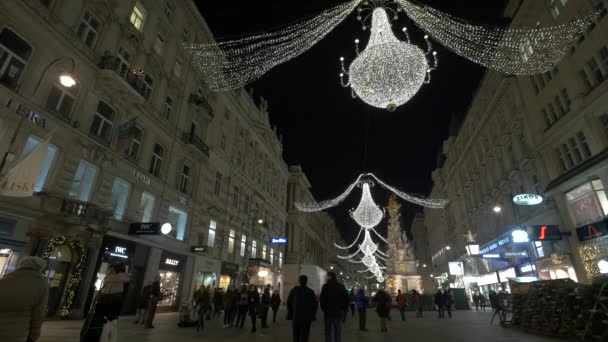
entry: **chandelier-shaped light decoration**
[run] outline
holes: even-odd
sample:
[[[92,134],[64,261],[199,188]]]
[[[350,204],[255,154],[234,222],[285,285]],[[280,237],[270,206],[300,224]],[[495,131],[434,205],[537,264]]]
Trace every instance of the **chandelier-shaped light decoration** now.
[[[373,10],[370,40],[363,52],[359,53],[358,40],[355,41],[358,55],[352,63],[347,71],[344,64],[344,58],[340,57],[341,67],[340,80],[343,87],[350,87],[356,95],[369,105],[393,111],[399,106],[409,101],[419,90],[424,83],[430,82],[430,74],[437,66],[436,52],[431,51],[431,46],[427,35],[425,39],[427,44],[427,52],[410,43],[406,28],[407,41],[401,41],[394,35],[387,10],[392,10],[388,7],[377,7]],[[432,61],[427,60],[427,55],[432,56]],[[347,75],[350,80],[345,81]]]
[[[382,276],[380,276],[376,278],[378,283],[383,283],[385,280],[386,279]]]
[[[358,206],[355,210],[350,213],[351,217],[362,227],[367,228],[372,228],[376,226],[380,223],[384,216],[384,211],[377,206],[373,200],[370,190],[370,184],[372,183],[366,181],[362,183],[362,196],[360,202]],[[369,232],[366,232],[366,237],[369,237]]]
[[[378,246],[372,240],[370,234],[368,230],[365,230],[365,236],[363,241],[359,247],[360,251],[365,255],[374,255],[378,249]]]

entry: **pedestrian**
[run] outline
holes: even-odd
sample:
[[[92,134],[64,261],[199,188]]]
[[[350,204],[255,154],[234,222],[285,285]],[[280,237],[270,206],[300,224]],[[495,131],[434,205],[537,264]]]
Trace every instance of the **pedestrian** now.
[[[498,295],[495,291],[491,290],[489,294],[489,298],[493,313],[493,315],[490,323],[492,324],[495,317],[500,315],[500,308]]]
[[[126,285],[129,281],[129,277],[126,271],[126,267],[124,263],[114,263],[109,265],[101,288],[93,305],[93,309],[89,314],[81,330],[81,341],[92,342],[100,341],[104,325],[118,319],[121,311]]]
[[[423,307],[422,298],[418,292],[418,291],[414,289],[414,290],[411,291],[412,295],[412,302],[415,307],[416,311],[416,317],[418,318],[422,318],[423,316],[422,311]]]
[[[146,320],[146,313],[151,294],[151,284],[146,283],[143,288],[138,298],[137,303],[136,314],[134,324],[144,324]]]
[[[268,313],[270,306],[271,302],[270,285],[267,285],[262,295],[260,308],[261,310],[260,314],[261,318],[261,323],[262,329],[265,329],[269,327],[267,323]]]
[[[376,307],[376,311],[380,320],[381,332],[387,332],[386,321],[389,314],[389,311],[391,300],[390,296],[381,288],[377,293],[375,297]]]
[[[236,299],[234,295],[234,292],[232,288],[228,288],[224,296],[225,297],[224,302],[224,328],[230,327],[234,318],[234,314],[236,307]]]
[[[47,262],[40,257],[22,257],[15,271],[7,274],[0,280],[0,341],[22,341],[33,342],[38,340],[45,315],[47,307],[49,288],[42,272],[46,268]]]
[[[161,280],[160,275],[156,275],[154,281],[151,285],[151,291],[150,298],[148,302],[148,306],[146,312],[146,321],[144,327],[147,328],[154,328],[153,323],[158,302],[162,301],[162,297],[160,281]]]
[[[354,288],[350,290],[349,298],[350,300],[350,304],[351,316],[353,317],[355,316],[356,298],[354,291]]]
[[[216,317],[220,316],[223,308],[223,289],[219,288],[214,289],[213,300],[213,306],[212,317]]]
[[[387,313],[387,317],[386,317],[388,321],[391,321],[391,316],[392,302],[392,298],[385,290],[385,294],[387,295],[387,302],[386,304],[388,312]]]
[[[249,305],[249,297],[247,288],[244,284],[241,288],[239,295],[237,304],[238,312],[237,320],[235,326],[241,329],[244,327],[244,323],[246,319],[247,314]]]
[[[356,297],[356,305],[359,317],[359,330],[362,331],[367,331],[366,324],[366,315],[368,303],[367,305],[367,299],[364,291],[361,287],[357,292]]]
[[[324,313],[325,333],[325,342],[341,342],[341,336],[342,320],[348,309],[349,303],[349,296],[347,291],[343,284],[339,283],[334,272],[328,272],[327,275],[328,280],[322,287],[320,298],[320,302],[321,308]]]
[[[482,311],[485,311],[486,307],[486,304],[487,302],[485,297],[482,292],[481,294],[480,292],[479,297],[480,304]]]
[[[260,300],[260,296],[258,291],[255,285],[250,285],[248,295],[248,312],[250,316],[252,325],[251,331],[252,333],[256,332],[256,319],[259,313]]]
[[[479,311],[480,302],[480,298],[479,294],[475,292],[473,295],[473,301],[477,312],[478,311]]]
[[[443,296],[444,298],[444,304],[449,317],[450,318],[452,318],[452,314],[451,310],[453,303],[454,305],[454,300],[450,289],[447,289],[444,294]]]
[[[270,303],[273,313],[273,324],[277,323],[276,322],[277,313],[279,309],[281,302],[281,298],[279,292],[275,290],[276,291],[273,291]]]
[[[311,323],[316,320],[316,312],[318,308],[318,303],[314,291],[307,287],[307,281],[308,279],[306,275],[301,275],[299,278],[299,286],[294,287],[289,293],[287,303],[287,320],[292,320],[292,326],[293,342],[308,342]]]
[[[204,329],[205,321],[207,312],[210,310],[211,302],[211,296],[207,288],[202,284],[199,289],[195,295],[195,302],[197,306],[198,320],[197,328],[197,332]]]
[[[407,300],[405,296],[401,292],[401,290],[398,290],[398,294],[396,297],[396,302],[397,302],[401,317],[402,321],[406,321],[405,310],[407,306]]]
[[[444,318],[444,310],[445,306],[444,299],[443,295],[442,290],[438,290],[434,296],[435,304],[436,305],[438,310],[439,318]]]

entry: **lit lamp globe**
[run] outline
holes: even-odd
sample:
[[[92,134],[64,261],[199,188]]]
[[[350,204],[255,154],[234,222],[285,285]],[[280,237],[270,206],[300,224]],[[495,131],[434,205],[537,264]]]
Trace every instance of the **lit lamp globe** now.
[[[65,87],[70,88],[76,84],[77,83],[72,74],[65,72],[67,73],[62,73],[59,77],[60,84]]]
[[[262,271],[259,271],[257,275],[258,275],[258,277],[264,278],[268,276],[269,274],[269,272],[265,270],[260,270]]]
[[[171,223],[164,223],[161,227],[161,233],[165,235],[169,234],[172,230],[172,226]]]

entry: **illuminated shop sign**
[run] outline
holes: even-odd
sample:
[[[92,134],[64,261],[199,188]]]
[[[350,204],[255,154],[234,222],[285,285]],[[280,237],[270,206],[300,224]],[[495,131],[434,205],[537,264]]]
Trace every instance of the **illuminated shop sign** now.
[[[516,252],[507,252],[503,253],[503,257],[506,258],[526,258],[528,257],[528,253],[525,251],[518,251]]]
[[[159,222],[145,223],[137,222],[139,223],[132,223],[129,228],[129,234],[134,235],[159,235],[160,233],[161,225]]]
[[[287,244],[288,240],[286,237],[283,237],[279,238],[271,238],[270,244]]]
[[[509,278],[516,278],[516,273],[514,268],[508,268],[508,269],[500,271],[498,271],[500,282],[504,282],[508,281]]]
[[[179,260],[168,258],[165,259],[165,264],[174,266],[178,266],[179,264]]]
[[[527,229],[530,240],[535,241],[562,240],[562,234],[559,228],[559,226],[555,225],[543,225],[541,226],[532,226]]]
[[[521,273],[530,273],[536,270],[536,269],[535,265],[532,265],[528,263],[526,264],[525,264],[519,268]]]
[[[512,241],[515,243],[522,243],[529,242],[529,236],[527,232],[523,230],[516,230],[511,233],[512,239]]]
[[[600,221],[587,225],[576,228],[576,230],[579,241],[585,241],[597,238],[608,235],[608,219],[603,219],[605,220]]]
[[[482,286],[486,285],[495,284],[499,283],[498,276],[496,272],[492,272],[492,273],[482,275],[477,277],[477,282],[478,286]]]
[[[486,245],[480,249],[479,254],[487,254],[487,253],[505,245],[510,243],[511,241],[511,237],[507,235]]]
[[[524,206],[531,206],[541,204],[543,201],[543,197],[539,195],[533,194],[518,194],[520,195],[516,195],[513,199],[513,203]]]
[[[126,247],[119,246],[115,246],[108,250],[108,254],[111,256],[116,257],[127,259],[128,257],[128,252]]]
[[[483,253],[482,258],[497,259],[501,258],[501,255],[499,254],[484,254]]]
[[[207,246],[192,246],[191,248],[191,252],[196,253],[205,253],[207,250]]]

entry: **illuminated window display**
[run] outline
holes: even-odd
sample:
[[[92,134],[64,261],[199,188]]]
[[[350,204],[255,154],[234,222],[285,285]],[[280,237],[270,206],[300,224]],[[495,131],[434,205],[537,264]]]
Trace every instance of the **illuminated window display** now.
[[[175,305],[177,302],[177,296],[179,288],[180,278],[180,273],[168,271],[159,271],[159,275],[161,279],[161,291],[163,298],[158,304],[160,306],[170,307]]]

